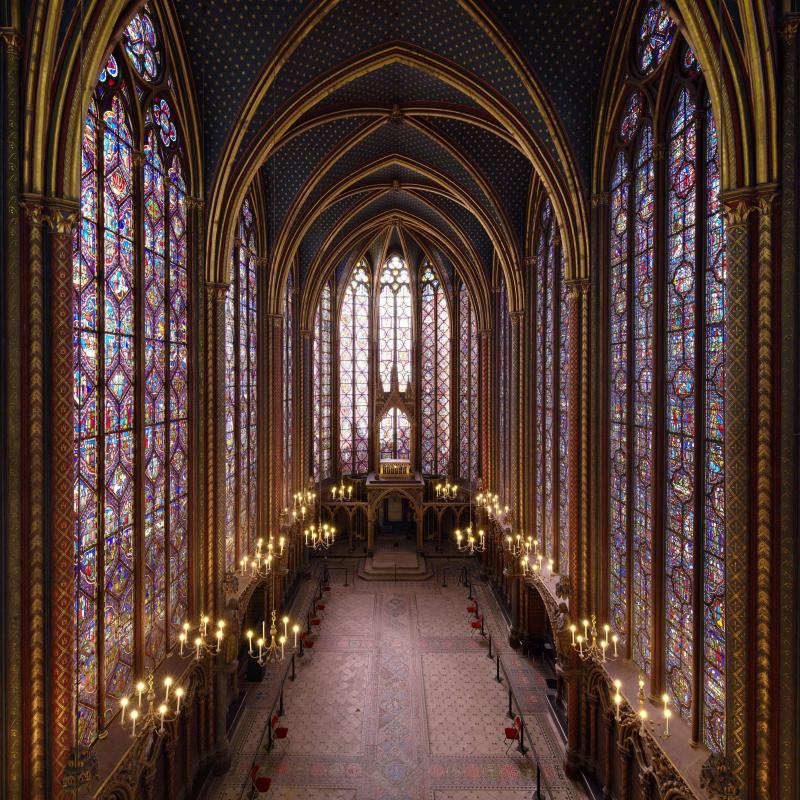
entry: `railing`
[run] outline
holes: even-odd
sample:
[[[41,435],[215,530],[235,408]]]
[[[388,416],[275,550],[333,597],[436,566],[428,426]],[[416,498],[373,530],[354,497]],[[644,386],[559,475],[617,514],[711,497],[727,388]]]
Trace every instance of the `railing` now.
[[[411,473],[411,466],[409,461],[384,460],[379,463],[379,475],[382,477],[409,477]]]

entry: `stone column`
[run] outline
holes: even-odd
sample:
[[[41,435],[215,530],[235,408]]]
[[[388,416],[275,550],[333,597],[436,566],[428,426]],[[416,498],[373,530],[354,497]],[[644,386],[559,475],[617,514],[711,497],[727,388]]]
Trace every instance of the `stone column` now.
[[[208,404],[207,423],[207,445],[209,449],[209,468],[207,474],[207,493],[210,515],[208,522],[210,573],[210,616],[214,619],[222,616],[225,604],[223,584],[225,572],[225,332],[225,299],[228,288],[226,284],[206,283],[207,311],[207,393]],[[230,745],[227,734],[228,680],[229,665],[222,654],[219,663],[214,665],[215,674],[213,708],[215,750],[214,755],[214,772],[220,775],[229,768],[231,760]]]
[[[519,310],[510,312],[511,331],[510,370],[511,389],[510,394],[511,409],[509,428],[511,451],[511,466],[510,475],[512,494],[513,519],[519,530],[524,523],[527,503],[528,491],[524,476],[524,438],[525,381],[523,330],[526,312]]]
[[[582,673],[579,664],[572,663],[565,666],[563,676],[567,686],[567,744],[564,767],[566,775],[575,781],[580,778],[581,770],[580,743],[580,697]],[[569,657],[573,661],[578,657],[571,653]]]
[[[6,304],[3,323],[3,344],[6,356],[4,381],[5,409],[7,420],[4,457],[6,461],[4,562],[7,566],[19,564],[23,539],[21,526],[22,486],[21,464],[22,432],[20,425],[22,402],[21,316],[19,181],[20,147],[19,80],[19,65],[24,43],[18,31],[12,28],[1,28],[0,35],[5,56],[5,77],[4,84],[6,108],[3,130],[6,143],[6,166],[4,191],[6,236],[6,262],[4,271]],[[0,789],[11,800],[16,800],[22,796],[22,742],[21,575],[19,570],[7,569],[5,577],[4,624],[2,632],[5,638],[4,653],[5,707],[3,717],[5,751],[4,776]]]
[[[481,410],[480,433],[480,475],[482,479],[482,491],[488,491],[494,487],[494,433],[493,429],[494,419],[492,411],[493,405],[491,388],[494,384],[491,378],[492,364],[491,352],[492,334],[491,328],[479,331],[480,389],[480,406]]]
[[[49,270],[50,338],[49,342],[50,364],[49,478],[50,534],[49,552],[50,556],[51,684],[50,721],[52,782],[49,796],[62,797],[61,782],[75,731],[75,683],[73,655],[76,647],[74,611],[74,488],[73,484],[74,434],[74,415],[73,272],[73,232],[78,219],[77,203],[49,201],[46,216],[49,238]],[[39,780],[44,784],[43,764]],[[32,796],[39,795],[32,789]]]
[[[750,649],[747,632],[749,555],[748,551],[750,439],[749,404],[750,390],[748,349],[750,322],[750,214],[753,209],[753,197],[749,192],[728,193],[724,198],[727,256],[727,344],[725,358],[726,399],[725,406],[726,520],[726,639],[727,662],[726,683],[726,740],[732,771],[739,784],[740,797],[746,790],[746,738],[748,685],[748,653]]]

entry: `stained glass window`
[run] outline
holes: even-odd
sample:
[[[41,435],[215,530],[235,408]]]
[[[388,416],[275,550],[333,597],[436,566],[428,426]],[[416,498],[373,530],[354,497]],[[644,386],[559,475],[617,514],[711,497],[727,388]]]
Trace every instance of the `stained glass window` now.
[[[559,571],[566,572],[568,566],[567,551],[568,541],[567,510],[568,496],[568,318],[568,309],[563,259],[557,241],[557,228],[550,200],[544,200],[538,222],[534,279],[535,291],[534,338],[535,369],[534,380],[534,496],[536,532],[545,554],[555,559]]]
[[[154,82],[158,76],[160,68],[161,56],[160,48],[152,20],[146,9],[133,17],[123,33],[123,39],[124,47],[132,65],[140,77],[149,82]]]
[[[669,124],[665,160],[656,161],[649,109],[641,107],[634,137],[627,111],[623,111],[610,193],[609,332],[609,611],[615,628],[623,634],[629,655],[644,673],[651,674],[657,650],[653,634],[656,623],[664,630],[663,665],[667,691],[679,714],[698,723],[705,744],[714,751],[725,750],[725,527],[724,456],[725,258],[717,132],[710,104],[703,91],[701,71],[692,52],[685,48],[675,68],[697,85],[682,85],[668,113]],[[650,31],[659,31],[650,52],[653,69],[670,44],[674,27],[648,5]],[[658,608],[653,601],[653,586],[663,580],[664,603]],[[658,251],[666,254],[663,276],[653,267]],[[657,437],[664,437],[663,461],[655,458]],[[658,215],[666,219],[665,237],[658,241]],[[657,561],[654,537],[663,535],[663,553]],[[659,169],[663,169],[664,197],[656,195]],[[663,505],[663,529],[652,511]]]
[[[358,263],[345,290],[339,317],[340,424],[340,469],[343,474],[367,473],[369,461],[369,402],[370,276],[366,265],[363,261]]]
[[[313,475],[315,480],[330,477],[332,468],[331,442],[332,384],[331,360],[332,340],[332,291],[330,282],[326,282],[323,288],[315,316],[314,329],[313,374],[313,390],[312,403],[314,424],[313,435]]]
[[[421,315],[420,338],[421,368],[421,452],[423,474],[446,475],[449,467],[450,453],[450,315],[446,293],[431,265],[426,262],[422,266],[420,281],[420,311]]]
[[[510,339],[511,333],[506,288],[504,279],[501,275],[498,302],[498,332],[499,336],[498,369],[497,373],[498,383],[498,448],[499,460],[498,483],[498,492],[504,505],[509,504],[511,499],[510,492],[510,398],[509,394],[510,366]]]
[[[674,23],[658,1],[652,0],[646,4],[639,31],[638,56],[638,65],[643,73],[651,72],[658,66],[671,44],[673,38],[675,27]]]
[[[294,291],[293,274],[290,270],[287,280],[287,285],[284,301],[283,324],[282,357],[282,365],[283,445],[283,501],[284,507],[288,507],[291,500],[293,486],[292,481],[294,414],[293,404],[294,400],[294,351],[293,347],[294,337]]]
[[[240,559],[252,553],[258,525],[257,479],[258,448],[257,443],[257,362],[258,350],[257,327],[257,286],[258,278],[255,222],[250,200],[246,198],[240,210],[236,240],[231,255],[231,280],[225,300],[225,366],[226,538],[225,571],[234,571]]]
[[[381,420],[379,428],[379,447],[381,460],[410,460],[410,443],[411,427],[408,418],[404,412],[396,408],[391,408],[386,412]]]
[[[75,610],[79,648],[76,658],[79,741],[89,744],[118,709],[118,700],[130,691],[137,652],[157,665],[176,641],[176,633],[188,613],[189,391],[188,387],[189,279],[186,245],[186,190],[177,149],[179,142],[174,126],[166,147],[145,112],[145,128],[138,138],[129,114],[127,86],[119,80],[119,52],[108,57],[84,123],[81,153],[81,214],[74,242],[73,268],[75,367]],[[156,47],[152,26],[144,13],[137,18],[142,37]],[[141,635],[134,624],[134,608],[142,608]],[[142,475],[142,497],[133,494],[137,473]],[[134,150],[143,151],[141,166],[135,166]],[[140,311],[135,298],[140,290],[144,299]],[[136,239],[137,224],[142,224],[142,240]],[[144,553],[138,569],[136,552]],[[134,38],[126,33],[125,49]],[[137,520],[137,508],[141,508],[141,528]]]
[[[411,357],[412,309],[409,272],[404,260],[399,255],[392,255],[386,263],[380,275],[379,304],[379,376],[385,391],[390,392],[393,372],[396,368],[398,390],[404,393],[411,380]]]
[[[458,310],[459,340],[458,363],[459,399],[459,475],[471,485],[477,480],[479,445],[478,439],[479,411],[479,347],[476,318],[468,290],[465,284],[461,283],[458,292]]]

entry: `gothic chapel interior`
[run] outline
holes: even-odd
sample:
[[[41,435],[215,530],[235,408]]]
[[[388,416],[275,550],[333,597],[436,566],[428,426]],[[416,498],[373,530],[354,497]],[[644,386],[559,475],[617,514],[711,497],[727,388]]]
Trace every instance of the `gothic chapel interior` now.
[[[799,57],[800,6],[792,0],[0,0],[0,242],[0,797],[5,799],[558,800],[799,799],[800,795],[800,514]]]

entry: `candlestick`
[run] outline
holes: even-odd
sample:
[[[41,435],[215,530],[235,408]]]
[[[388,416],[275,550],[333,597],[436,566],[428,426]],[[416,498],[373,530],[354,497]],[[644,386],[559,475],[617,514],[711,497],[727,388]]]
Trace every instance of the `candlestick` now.
[[[180,708],[181,699],[184,693],[183,689],[181,687],[177,687],[175,691],[175,695],[177,699],[176,714],[179,714]]]
[[[199,636],[195,639],[196,653],[196,660],[199,660],[201,651],[202,640]]]
[[[286,640],[286,636],[281,636],[279,640],[281,647],[281,658],[283,661],[284,655],[284,648]]]
[[[146,687],[144,681],[139,681],[136,685],[136,690],[138,694],[138,706],[141,707],[141,702],[142,694]]]
[[[294,647],[296,650],[297,646],[297,638],[299,630],[299,625],[294,625],[293,627],[294,639]]]
[[[170,688],[173,682],[171,676],[165,677],[163,682],[165,687],[165,702],[168,702]]]
[[[163,734],[164,726],[164,718],[167,711],[167,707],[164,703],[159,707],[160,719],[160,728],[159,732]]]
[[[252,630],[248,630],[246,634],[249,643],[248,650],[249,653],[252,653],[252,641],[253,635],[254,635]]]
[[[588,638],[588,631],[589,621],[585,619],[584,619],[582,625],[583,623],[584,631],[584,638]]]
[[[179,640],[180,644],[179,653],[182,657],[183,656],[183,652],[184,644],[186,640],[186,634],[182,632],[179,635]]]
[[[614,657],[616,658],[618,654],[617,651],[618,636],[616,634],[612,636],[612,641],[614,649]]]
[[[608,641],[602,641],[601,643],[602,655],[602,662],[606,662],[606,649],[608,645]]]
[[[266,638],[265,627],[265,621],[262,620],[262,639]]]
[[[287,638],[288,634],[287,628],[289,620],[289,616],[285,616],[281,619],[284,625],[284,640]]]
[[[129,701],[127,697],[123,697],[120,699],[121,713],[121,724],[124,725],[126,707],[128,706]]]
[[[132,738],[135,738],[136,732],[136,721],[138,717],[138,711],[134,708],[130,713],[130,717],[132,721],[132,735],[131,733]]]
[[[569,628],[572,635],[572,644],[574,647],[575,643],[575,640],[576,626],[572,623]]]
[[[669,708],[665,708],[664,713],[665,729],[664,734],[665,738],[670,736],[669,727],[669,721],[671,717],[672,713]]]
[[[579,648],[579,653],[581,657],[583,656],[583,652],[582,647],[583,639],[584,637],[580,635],[577,636],[577,641]]]
[[[614,697],[614,702],[616,706],[616,721],[619,722],[620,720],[620,705],[622,701],[621,695],[617,692]]]
[[[264,643],[264,639],[260,638],[257,642],[259,650],[259,661],[261,660],[262,656],[262,650]]]

